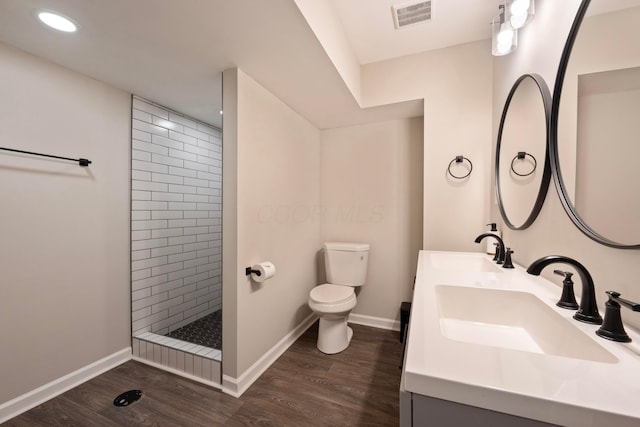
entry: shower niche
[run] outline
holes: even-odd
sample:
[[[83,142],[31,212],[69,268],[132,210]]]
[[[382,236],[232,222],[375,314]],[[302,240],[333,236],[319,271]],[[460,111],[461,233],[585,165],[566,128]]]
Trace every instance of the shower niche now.
[[[222,227],[221,223],[222,201],[222,130],[138,97],[132,97],[131,228],[132,346],[134,358],[219,386],[221,382],[220,366],[222,358],[221,338],[222,300]]]

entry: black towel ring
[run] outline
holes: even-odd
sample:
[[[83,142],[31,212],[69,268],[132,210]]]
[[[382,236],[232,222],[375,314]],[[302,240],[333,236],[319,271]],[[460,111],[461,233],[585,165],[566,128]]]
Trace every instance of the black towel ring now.
[[[534,173],[537,167],[537,162],[534,156],[529,153],[523,152],[518,152],[516,156],[512,159],[511,164],[511,169],[513,173],[521,177],[524,177],[529,176]],[[533,167],[531,171],[525,174],[518,173],[514,168],[514,164],[516,160],[523,160],[527,157],[526,156],[530,157],[533,162]]]
[[[449,163],[448,168],[448,172],[450,176],[456,179],[462,179],[466,178],[471,174],[473,167],[472,162],[467,158],[461,155],[458,155]],[[451,166],[455,163],[462,163],[466,160],[467,163],[468,162],[469,166],[469,170],[468,170],[467,174],[466,174],[462,176],[457,176],[451,172]]]

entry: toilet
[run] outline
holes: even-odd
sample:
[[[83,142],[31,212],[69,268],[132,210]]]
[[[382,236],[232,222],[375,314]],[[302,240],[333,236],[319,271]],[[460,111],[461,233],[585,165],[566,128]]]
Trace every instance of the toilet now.
[[[320,317],[317,346],[321,352],[328,354],[339,353],[347,348],[354,332],[347,324],[348,316],[357,303],[354,288],[365,284],[367,271],[369,244],[329,242],[323,244],[326,276],[329,283],[316,286],[311,290],[308,304],[312,311]]]

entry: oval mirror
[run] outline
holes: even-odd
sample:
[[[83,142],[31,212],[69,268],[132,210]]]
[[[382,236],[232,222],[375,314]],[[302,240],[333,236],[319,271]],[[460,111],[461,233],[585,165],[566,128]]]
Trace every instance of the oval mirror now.
[[[508,227],[515,230],[525,229],[534,222],[544,202],[550,181],[551,171],[547,148],[548,125],[551,106],[551,97],[547,86],[543,78],[534,74],[526,74],[518,78],[511,89],[504,106],[498,133],[495,164],[496,195],[501,216]]]
[[[640,192],[636,189],[640,178],[640,166],[636,163],[640,158],[640,36],[640,0],[582,0],[563,51],[554,89],[551,120],[550,151],[554,180],[564,208],[573,222],[585,235],[602,244],[617,248],[640,249]]]

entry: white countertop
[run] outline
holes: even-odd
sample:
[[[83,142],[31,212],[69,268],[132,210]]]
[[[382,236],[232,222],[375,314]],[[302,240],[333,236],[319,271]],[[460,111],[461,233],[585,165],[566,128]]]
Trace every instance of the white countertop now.
[[[594,334],[598,327],[572,319],[574,311],[559,308],[555,305],[561,294],[561,287],[543,278],[530,275],[521,267],[491,271],[480,271],[491,257],[480,253],[421,251],[419,256],[403,373],[405,389],[410,392],[565,426],[640,426],[640,333],[625,325],[626,330],[633,341],[629,343],[619,343],[603,339]],[[436,289],[441,285],[531,293],[568,323],[561,334],[571,333],[566,343],[567,351],[577,357],[567,357],[449,339],[442,333]],[[606,356],[588,360],[593,356],[576,353],[581,347],[568,341],[583,342],[590,339],[599,346],[597,353]],[[607,296],[598,292],[597,299],[602,317]],[[575,288],[577,300],[581,289],[580,278],[575,275]],[[622,307],[622,317],[638,315]],[[545,333],[558,335],[561,328],[550,328]],[[554,264],[546,269],[562,268],[562,264]],[[455,268],[456,265],[467,266],[469,271]],[[594,349],[592,342],[586,342]]]

